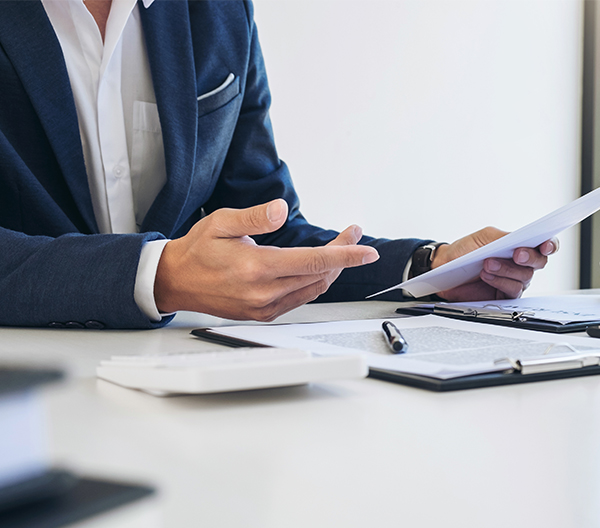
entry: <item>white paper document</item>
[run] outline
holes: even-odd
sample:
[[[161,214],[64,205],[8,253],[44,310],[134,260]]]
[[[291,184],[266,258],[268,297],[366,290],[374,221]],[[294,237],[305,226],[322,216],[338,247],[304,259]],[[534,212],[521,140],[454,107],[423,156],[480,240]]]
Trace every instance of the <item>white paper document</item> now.
[[[568,355],[597,349],[588,338],[573,336],[562,336],[453,320],[429,315],[418,317],[392,319],[410,346],[405,354],[391,354],[382,331],[382,320],[361,320],[318,323],[275,325],[256,325],[212,328],[213,332],[282,348],[297,348],[321,355],[363,354],[370,368],[380,370],[421,375],[441,379],[448,379],[483,373],[503,371],[507,369],[507,362],[495,363],[505,358],[525,359]]]
[[[417,297],[421,297],[450,289],[477,278],[482,269],[484,260],[491,257],[511,259],[515,249],[522,247],[534,248],[568,228],[572,227],[600,209],[600,187],[533,222],[485,246],[419,276],[369,296],[369,298],[397,289],[402,289]]]

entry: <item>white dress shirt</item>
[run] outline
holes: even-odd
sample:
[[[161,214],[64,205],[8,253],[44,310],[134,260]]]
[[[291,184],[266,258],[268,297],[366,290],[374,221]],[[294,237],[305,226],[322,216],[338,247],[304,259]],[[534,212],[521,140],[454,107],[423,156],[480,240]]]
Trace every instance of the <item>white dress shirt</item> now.
[[[138,233],[146,213],[166,181],[166,172],[162,134],[137,0],[113,0],[107,23],[104,43],[96,21],[81,0],[41,0],[60,43],[65,60],[76,107],[88,180],[95,217],[101,233]],[[139,308],[154,321],[161,319],[155,304],[153,289],[158,262],[167,241],[161,240],[144,244],[139,264],[134,295]],[[143,0],[144,9],[149,8],[154,0]]]

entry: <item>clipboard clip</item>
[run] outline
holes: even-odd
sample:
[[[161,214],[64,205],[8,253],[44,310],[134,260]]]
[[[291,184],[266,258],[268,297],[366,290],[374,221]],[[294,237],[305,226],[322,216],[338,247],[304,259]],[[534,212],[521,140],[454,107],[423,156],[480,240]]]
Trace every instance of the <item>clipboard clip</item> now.
[[[600,365],[600,351],[596,351],[591,353],[579,353],[570,345],[566,343],[558,343],[549,347],[546,353],[557,346],[565,346],[574,351],[575,353],[571,355],[551,356],[544,356],[535,358],[523,359],[504,358],[494,361],[494,365],[501,365],[506,362],[509,366],[506,372],[509,373],[517,372],[524,375],[553,372],[576,369]]]
[[[455,305],[446,305],[442,303],[434,305],[433,313],[439,315],[450,315],[462,317],[472,317],[484,319],[503,320],[516,322],[517,321],[524,321],[531,317],[535,316],[535,312],[521,311],[504,311],[500,306],[493,304],[486,304],[482,309],[478,309],[464,305],[465,306]]]

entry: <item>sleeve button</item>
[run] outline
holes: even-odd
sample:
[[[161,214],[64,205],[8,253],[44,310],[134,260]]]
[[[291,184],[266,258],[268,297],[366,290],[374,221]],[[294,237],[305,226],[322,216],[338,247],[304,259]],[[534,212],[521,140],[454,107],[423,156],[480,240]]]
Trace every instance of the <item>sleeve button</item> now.
[[[65,328],[74,329],[81,329],[85,328],[83,324],[75,321],[70,321],[66,323],[65,324]]]
[[[100,330],[105,328],[105,326],[102,322],[94,320],[90,320],[85,322],[85,328],[92,329],[96,329]]]
[[[50,328],[64,328],[65,326],[63,323],[59,322],[51,322],[46,325]]]

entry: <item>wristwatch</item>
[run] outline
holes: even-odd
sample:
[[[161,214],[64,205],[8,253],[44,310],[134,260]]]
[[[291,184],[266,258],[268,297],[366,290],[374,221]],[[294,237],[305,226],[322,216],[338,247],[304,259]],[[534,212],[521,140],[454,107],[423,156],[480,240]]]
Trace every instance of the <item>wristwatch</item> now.
[[[432,270],[431,265],[437,249],[440,245],[447,244],[444,242],[440,242],[436,243],[430,243],[415,250],[412,257],[412,262],[409,273],[409,277],[415,277]]]

